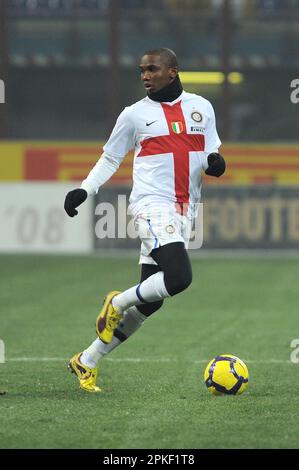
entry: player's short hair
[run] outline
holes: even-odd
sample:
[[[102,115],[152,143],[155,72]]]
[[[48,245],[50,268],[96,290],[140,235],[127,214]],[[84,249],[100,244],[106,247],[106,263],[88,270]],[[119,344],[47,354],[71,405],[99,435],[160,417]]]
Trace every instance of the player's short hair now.
[[[145,52],[144,52],[143,56],[146,55],[157,55],[161,57],[163,62],[169,67],[172,68],[178,68],[178,61],[175,52],[168,48],[156,48],[158,49],[149,50]]]

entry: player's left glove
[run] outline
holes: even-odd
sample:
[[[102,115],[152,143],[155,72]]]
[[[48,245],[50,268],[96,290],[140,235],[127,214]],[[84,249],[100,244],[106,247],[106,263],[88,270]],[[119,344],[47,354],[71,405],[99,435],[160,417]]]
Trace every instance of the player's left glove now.
[[[218,153],[215,152],[208,155],[208,165],[209,165],[206,171],[205,172],[207,175],[219,177],[225,172],[226,166],[224,158]]]
[[[87,191],[81,188],[77,188],[67,193],[65,200],[64,207],[65,210],[70,217],[73,217],[78,214],[78,212],[75,207],[77,207],[85,201],[87,197]]]

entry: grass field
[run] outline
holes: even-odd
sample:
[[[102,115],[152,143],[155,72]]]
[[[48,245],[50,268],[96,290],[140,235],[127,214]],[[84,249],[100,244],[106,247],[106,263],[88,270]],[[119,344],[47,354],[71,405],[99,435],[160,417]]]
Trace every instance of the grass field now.
[[[88,345],[95,337],[94,323],[98,308],[106,291],[113,289],[121,290],[136,283],[139,275],[135,259],[109,259],[86,257],[0,256],[0,336],[6,345],[6,364],[0,364],[0,388],[8,392],[0,398],[0,448],[120,448],[173,449],[208,448],[299,448],[299,364],[290,363],[291,340],[299,337],[298,310],[298,259],[247,258],[241,259],[193,259],[194,280],[191,287],[183,293],[166,301],[163,309],[155,315],[131,338],[102,361],[100,371],[101,394],[88,394],[78,389],[78,381],[65,369],[68,358]],[[204,366],[214,356],[222,353],[235,354],[246,361],[250,371],[250,384],[247,392],[238,397],[213,397],[207,391],[203,379]]]

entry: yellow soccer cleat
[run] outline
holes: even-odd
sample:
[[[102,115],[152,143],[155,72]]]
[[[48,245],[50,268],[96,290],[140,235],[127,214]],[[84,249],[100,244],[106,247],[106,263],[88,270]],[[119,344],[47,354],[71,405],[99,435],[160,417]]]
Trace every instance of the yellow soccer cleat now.
[[[101,390],[96,384],[97,372],[97,368],[92,369],[84,365],[80,362],[80,358],[83,353],[78,353],[69,360],[68,368],[71,372],[76,374],[80,383],[80,388],[85,391],[93,393],[97,392],[101,392]]]
[[[118,308],[112,305],[112,298],[121,293],[118,291],[112,291],[107,294],[104,300],[103,308],[101,310],[96,320],[96,331],[99,337],[104,343],[109,344],[113,337],[114,331],[117,327],[123,317],[119,312]]]

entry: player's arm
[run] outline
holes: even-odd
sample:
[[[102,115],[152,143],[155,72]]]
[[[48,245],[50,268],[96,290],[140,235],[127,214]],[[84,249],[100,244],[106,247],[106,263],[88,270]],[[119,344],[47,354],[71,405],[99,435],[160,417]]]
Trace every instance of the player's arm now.
[[[218,151],[221,144],[217,131],[216,127],[216,123],[215,114],[212,105],[208,101],[208,108],[209,118],[207,124],[205,136],[205,149],[203,159],[203,167],[207,175],[212,176],[219,177],[225,172],[226,166],[225,161],[223,157]]]
[[[134,145],[134,127],[131,121],[128,109],[127,107],[118,118],[114,128],[109,139],[103,148],[104,152],[96,164],[82,183],[80,188],[77,188],[69,192],[66,196],[64,206],[65,210],[70,217],[73,217],[78,214],[76,208],[86,200],[88,196],[96,194],[101,186],[110,179],[112,175],[116,172],[123,159],[128,152]]]
[[[80,188],[77,188],[67,193],[65,200],[64,206],[65,210],[70,217],[74,217],[79,212],[75,209],[80,205],[86,200],[88,196],[91,196],[97,193],[100,186],[110,179],[112,175],[116,172],[120,164],[120,162],[104,152],[85,180],[82,183]]]

